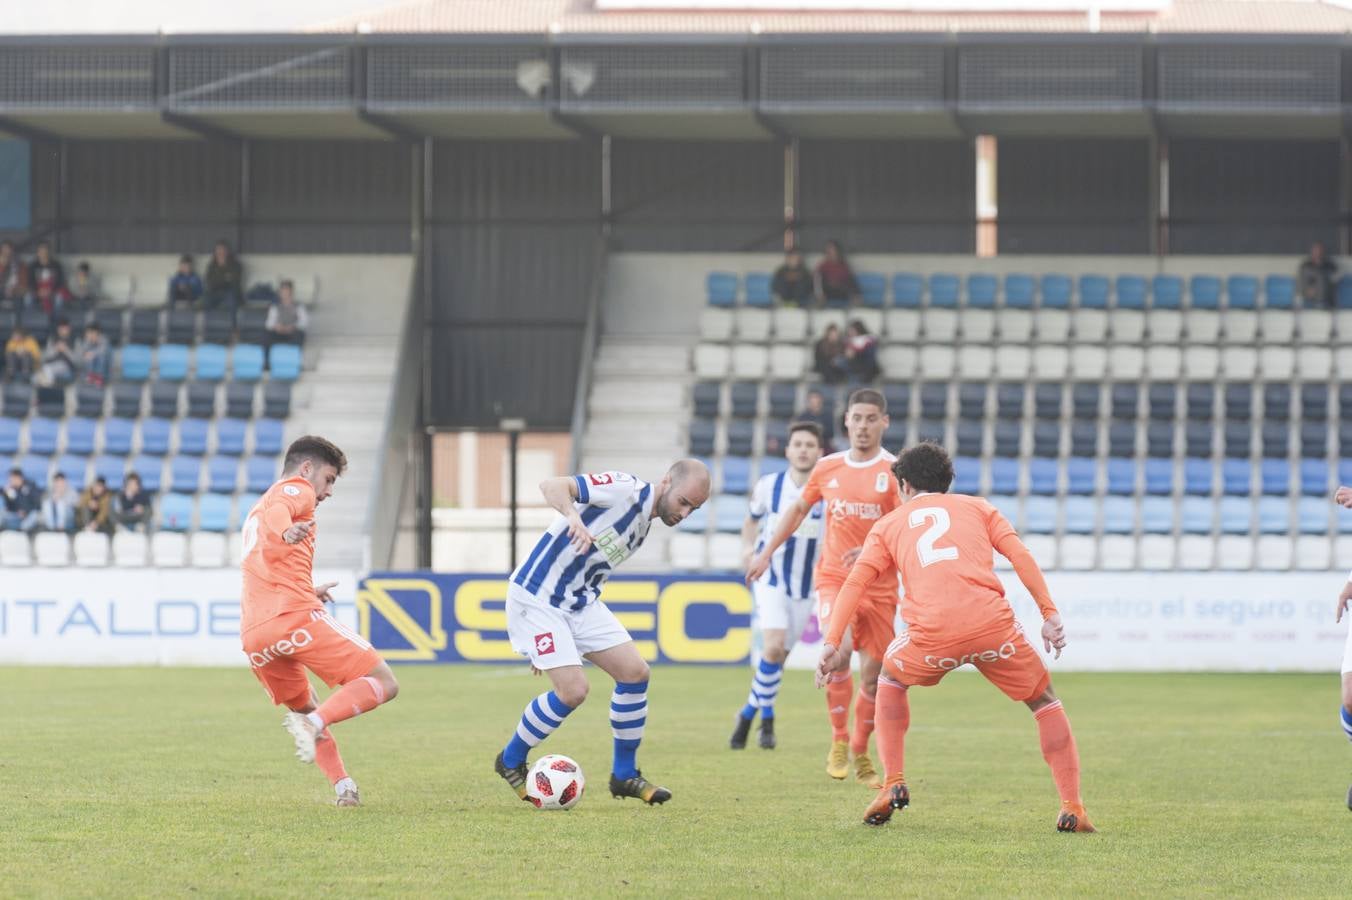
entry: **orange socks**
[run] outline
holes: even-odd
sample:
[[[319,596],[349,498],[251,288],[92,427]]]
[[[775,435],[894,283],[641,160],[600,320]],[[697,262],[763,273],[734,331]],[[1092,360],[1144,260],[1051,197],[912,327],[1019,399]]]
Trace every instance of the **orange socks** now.
[[[867,754],[869,738],[874,730],[875,704],[875,697],[868,696],[861,685],[860,689],[855,698],[854,712],[855,718],[851,743],[851,752],[856,756]]]
[[[1034,714],[1039,730],[1042,753],[1050,768],[1063,805],[1082,809],[1080,791],[1080,768],[1077,748],[1068,719],[1059,700],[1037,710]]]
[[[905,735],[909,727],[910,717],[908,692],[906,688],[885,678],[879,678],[876,702],[877,724],[877,744],[885,782],[888,786],[904,782],[903,772]]]
[[[336,743],[329,729],[325,728],[321,733],[315,747],[315,763],[332,784],[336,784],[341,780],[348,777]]]
[[[829,677],[825,692],[834,741],[843,741],[849,738],[848,724],[851,699],[854,692],[852,671],[848,671],[834,673]]]
[[[317,716],[322,726],[326,727],[346,720],[375,708],[385,701],[385,692],[378,680],[370,676],[364,676],[338,688],[311,716]]]

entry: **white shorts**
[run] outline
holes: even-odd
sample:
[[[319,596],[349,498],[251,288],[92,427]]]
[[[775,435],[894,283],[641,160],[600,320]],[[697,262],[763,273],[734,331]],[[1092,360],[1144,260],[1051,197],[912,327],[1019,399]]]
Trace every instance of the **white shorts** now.
[[[751,585],[754,602],[754,625],[762,631],[769,629],[785,630],[785,649],[791,649],[802,635],[814,605],[813,598],[798,600],[792,599],[778,587],[771,587],[759,580]]]
[[[1352,674],[1352,621],[1348,621],[1348,636],[1346,641],[1344,655],[1341,670],[1342,675]]]
[[[583,655],[613,647],[631,640],[631,636],[607,607],[599,602],[592,602],[579,611],[564,611],[538,599],[517,584],[509,583],[506,601],[508,633],[513,650],[529,658],[536,668],[543,670],[572,665],[581,665]]]

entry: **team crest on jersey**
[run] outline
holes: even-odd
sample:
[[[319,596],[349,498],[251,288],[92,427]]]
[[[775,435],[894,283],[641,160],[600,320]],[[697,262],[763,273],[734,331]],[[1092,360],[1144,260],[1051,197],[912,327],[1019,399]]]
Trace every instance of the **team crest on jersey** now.
[[[875,490],[880,493],[885,493],[888,489],[888,474],[884,472],[878,474],[875,483]]]
[[[299,496],[301,492],[297,486],[293,485],[287,485],[283,487],[283,493],[289,496]]]

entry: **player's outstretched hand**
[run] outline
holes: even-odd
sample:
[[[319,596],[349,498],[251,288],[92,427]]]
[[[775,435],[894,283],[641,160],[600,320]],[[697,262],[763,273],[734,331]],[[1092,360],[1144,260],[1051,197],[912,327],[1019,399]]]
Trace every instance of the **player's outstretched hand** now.
[[[571,546],[577,554],[584,554],[590,549],[593,541],[592,537],[578,514],[574,513],[569,519],[569,527],[568,532]]]
[[[1334,499],[1337,504],[1347,508],[1352,508],[1352,487],[1344,486],[1340,486],[1335,493]]]
[[[770,560],[770,556],[763,552],[753,558],[747,568],[745,581],[748,586],[762,577],[769,568]]]
[[[1055,613],[1044,621],[1041,631],[1044,642],[1044,646],[1047,652],[1055,651],[1055,658],[1059,658],[1061,651],[1067,643],[1061,618],[1059,613]]]
[[[330,593],[331,589],[337,586],[338,582],[329,582],[314,586],[314,591],[317,599],[324,603],[335,602]]]
[[[1339,595],[1336,613],[1336,622],[1340,623],[1344,613],[1352,609],[1352,581],[1348,581],[1344,586]]]
[[[283,532],[282,536],[285,542],[289,544],[294,544],[303,540],[313,528],[314,524],[313,520],[308,520],[295,523]]]
[[[832,644],[824,643],[814,677],[816,687],[820,689],[825,685],[827,680],[836,667],[837,648]]]

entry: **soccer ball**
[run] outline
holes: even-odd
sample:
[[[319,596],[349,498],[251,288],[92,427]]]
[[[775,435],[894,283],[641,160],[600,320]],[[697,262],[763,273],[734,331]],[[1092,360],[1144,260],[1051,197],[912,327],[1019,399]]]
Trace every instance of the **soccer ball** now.
[[[581,767],[573,760],[563,755],[546,755],[537,760],[530,769],[527,780],[527,797],[539,810],[567,810],[575,806],[581,799],[585,786],[585,780]]]

